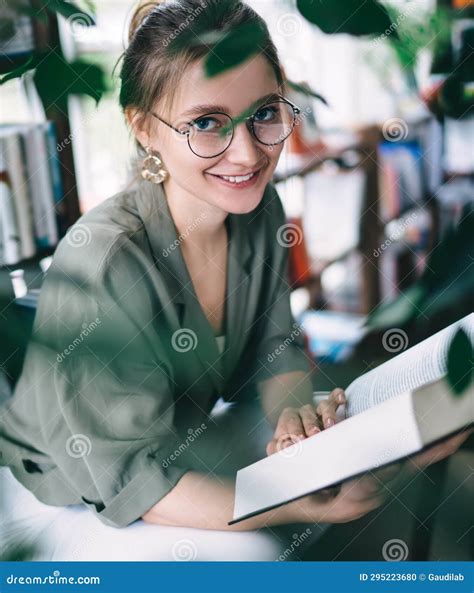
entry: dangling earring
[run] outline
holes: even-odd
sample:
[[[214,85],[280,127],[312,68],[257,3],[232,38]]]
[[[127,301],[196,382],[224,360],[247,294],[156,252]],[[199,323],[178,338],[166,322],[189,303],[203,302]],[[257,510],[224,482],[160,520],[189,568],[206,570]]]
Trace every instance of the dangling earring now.
[[[143,178],[155,184],[162,184],[168,176],[168,173],[165,168],[162,161],[157,154],[153,152],[151,148],[147,147],[146,149],[147,155],[143,161],[141,173]]]

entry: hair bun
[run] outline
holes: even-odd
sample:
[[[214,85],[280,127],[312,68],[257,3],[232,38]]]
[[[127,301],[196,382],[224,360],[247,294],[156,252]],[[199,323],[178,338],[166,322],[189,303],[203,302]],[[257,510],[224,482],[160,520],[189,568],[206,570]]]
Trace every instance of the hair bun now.
[[[147,0],[143,1],[143,0],[138,3],[135,9],[130,22],[128,38],[129,42],[131,42],[137,31],[151,12],[158,6],[167,0],[157,0],[151,1]]]

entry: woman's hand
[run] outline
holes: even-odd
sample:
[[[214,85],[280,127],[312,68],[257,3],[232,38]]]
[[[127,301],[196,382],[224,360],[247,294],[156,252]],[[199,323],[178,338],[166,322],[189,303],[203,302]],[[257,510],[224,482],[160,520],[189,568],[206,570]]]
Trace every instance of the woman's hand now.
[[[374,510],[380,506],[418,472],[435,463],[455,453],[474,431],[470,429],[449,438],[407,459],[345,482],[341,485],[323,490],[289,504],[295,505],[294,512],[298,513],[298,520],[304,522],[313,520],[322,522],[341,523],[355,520]]]
[[[266,450],[268,456],[282,449],[308,437],[316,434],[325,428],[329,428],[337,422],[336,413],[338,408],[346,403],[344,389],[337,388],[332,391],[327,399],[321,402],[316,406],[308,404],[298,408],[287,407],[282,411],[277,423],[273,439],[268,444]]]

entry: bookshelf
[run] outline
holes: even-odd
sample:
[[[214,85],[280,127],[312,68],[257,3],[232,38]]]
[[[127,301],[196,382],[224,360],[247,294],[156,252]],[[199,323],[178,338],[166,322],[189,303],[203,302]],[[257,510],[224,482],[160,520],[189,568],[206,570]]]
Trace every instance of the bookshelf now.
[[[57,161],[57,173],[60,179],[61,195],[55,197],[54,209],[57,226],[57,240],[51,245],[37,245],[37,249],[33,256],[22,258],[11,264],[2,264],[1,268],[19,267],[37,262],[42,258],[53,253],[58,241],[63,237],[70,226],[75,223],[81,214],[76,179],[72,142],[61,142],[61,149],[56,151],[55,157]],[[61,51],[61,43],[56,12],[45,12],[43,18],[34,18],[30,20],[33,30],[34,50],[42,54],[53,51]],[[72,138],[70,122],[67,107],[52,104],[44,106],[45,121],[53,122],[56,141],[56,146],[60,143],[61,139]],[[11,57],[2,53],[0,61],[0,74],[4,74],[12,69],[12,66],[17,67],[23,65],[29,57],[28,53],[24,55],[15,55]],[[26,93],[27,102],[31,102],[31,97]]]

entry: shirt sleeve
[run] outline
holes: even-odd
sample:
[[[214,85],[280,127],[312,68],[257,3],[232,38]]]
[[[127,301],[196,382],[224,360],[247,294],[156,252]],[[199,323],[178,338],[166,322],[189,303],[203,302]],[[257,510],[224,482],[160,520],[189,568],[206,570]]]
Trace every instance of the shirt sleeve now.
[[[259,382],[284,373],[298,370],[308,372],[312,369],[305,350],[303,331],[293,318],[290,307],[290,298],[291,290],[288,283],[288,246],[284,239],[288,234],[285,230],[286,219],[281,201],[274,186],[270,184],[265,216],[269,218],[266,227],[266,246],[267,254],[262,263],[266,268],[265,297],[253,330],[253,339],[257,346],[251,369],[252,382]]]
[[[49,445],[49,453],[81,500],[105,523],[117,527],[123,527],[138,519],[172,489],[187,469],[165,461],[180,439],[173,424],[174,404],[172,381],[160,346],[159,305],[153,295],[148,266],[152,264],[128,238],[120,236],[94,276],[85,281],[62,269],[55,284],[57,319],[53,342],[57,353],[50,369],[45,370],[46,376],[52,379],[55,400],[49,412],[54,421],[45,423],[45,440]],[[48,274],[58,273],[58,266],[53,265]],[[53,284],[49,282],[51,302]],[[87,257],[87,251],[79,257]]]

